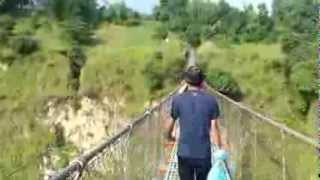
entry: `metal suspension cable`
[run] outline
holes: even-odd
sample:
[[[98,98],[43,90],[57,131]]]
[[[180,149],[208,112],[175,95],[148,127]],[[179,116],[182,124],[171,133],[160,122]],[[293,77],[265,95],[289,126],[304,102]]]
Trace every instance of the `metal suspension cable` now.
[[[223,94],[215,90],[211,87],[206,84],[206,88],[211,92],[220,97],[224,99],[235,106],[255,116],[265,122],[266,122],[282,131],[283,131],[287,134],[292,136],[302,141],[315,147],[320,148],[320,144],[317,143],[316,140],[309,137],[286,126],[286,125],[276,121],[261,114],[255,111],[243,104],[235,101]]]

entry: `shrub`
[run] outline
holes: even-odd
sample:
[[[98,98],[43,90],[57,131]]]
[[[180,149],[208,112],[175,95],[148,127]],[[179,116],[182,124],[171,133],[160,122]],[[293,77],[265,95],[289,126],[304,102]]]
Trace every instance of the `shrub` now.
[[[169,25],[169,29],[174,32],[185,32],[187,30],[188,26],[189,23],[187,18],[180,17],[176,17],[171,19],[170,18]]]
[[[183,69],[185,65],[185,61],[183,58],[179,57],[175,57],[163,59],[163,56],[161,52],[157,51],[156,53],[155,51],[153,58],[148,61],[145,66],[142,72],[144,73],[145,79],[146,84],[150,92],[152,92],[163,89],[164,85],[169,85],[174,84],[178,81],[180,80],[181,76],[180,76]]]
[[[7,30],[1,29],[0,30],[0,42],[3,43],[7,43],[8,40],[11,33]]]
[[[214,27],[209,26],[205,26],[202,31],[203,31],[203,35],[205,39],[210,39],[214,37],[216,35],[217,31]]]
[[[301,42],[298,37],[292,34],[288,34],[284,36],[281,40],[282,47],[282,51],[287,54],[291,53],[292,50],[299,46]]]
[[[187,42],[193,47],[199,47],[201,44],[201,30],[200,26],[195,24],[196,25],[190,25],[186,31],[185,36]]]
[[[183,58],[177,57],[170,60],[166,63],[163,71],[165,72],[166,80],[171,83],[177,83],[180,79],[181,81],[182,76],[182,72],[185,66],[185,60]]]
[[[76,92],[79,90],[80,85],[80,81],[79,79],[81,74],[81,70],[83,66],[84,66],[86,62],[86,58],[87,58],[80,46],[74,46],[68,53],[69,62],[70,68],[70,70],[68,78],[68,87],[72,90]]]
[[[143,74],[145,75],[145,79],[146,85],[151,93],[159,89],[161,89],[163,88],[165,77],[164,79],[165,74],[163,71],[163,61],[162,56],[159,56],[157,52],[156,54],[152,59],[148,61],[143,70]]]
[[[161,25],[157,27],[153,36],[156,40],[157,39],[163,40],[167,38],[168,36],[168,27],[164,25]]]
[[[290,76],[290,81],[294,88],[291,90],[295,90],[301,97],[301,101],[303,101],[299,104],[304,104],[304,106],[300,106],[299,111],[304,115],[306,115],[313,100],[315,100],[317,96],[316,91],[316,73],[314,68],[315,64],[308,62],[301,62],[297,64],[292,68],[292,72]]]
[[[243,95],[243,94],[237,82],[232,76],[231,74],[218,69],[212,69],[207,72],[207,80],[208,84],[220,92],[237,101],[239,101],[242,99]]]
[[[5,30],[12,31],[15,25],[14,17],[13,19],[11,16],[7,15],[4,15],[0,16],[0,27],[4,29]]]
[[[16,54],[12,49],[8,48],[3,48],[0,55],[0,62],[4,63],[8,65],[11,65],[16,59]]]
[[[127,26],[137,26],[141,24],[141,21],[139,19],[131,18],[129,19],[125,22],[126,27]]]
[[[92,42],[92,32],[90,26],[85,22],[78,18],[74,18],[74,19],[67,21],[66,20],[65,27],[66,29],[68,34],[70,34],[71,38],[77,43],[84,44],[88,44]]]
[[[16,52],[23,55],[27,55],[32,53],[38,50],[39,48],[39,41],[34,38],[30,36],[20,36],[13,38],[13,40],[11,42],[11,48]]]

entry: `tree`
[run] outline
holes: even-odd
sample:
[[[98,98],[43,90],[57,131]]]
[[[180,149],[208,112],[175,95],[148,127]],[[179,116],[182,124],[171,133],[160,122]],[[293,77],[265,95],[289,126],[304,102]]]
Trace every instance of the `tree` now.
[[[11,12],[15,10],[20,9],[24,6],[31,3],[31,0],[0,0],[0,13],[3,12]]]
[[[70,1],[60,0],[49,0],[48,5],[48,10],[51,15],[57,19],[61,21],[70,19],[77,18],[89,25],[94,25],[97,23],[99,15],[99,11],[97,7],[97,4],[95,0],[74,0]]]

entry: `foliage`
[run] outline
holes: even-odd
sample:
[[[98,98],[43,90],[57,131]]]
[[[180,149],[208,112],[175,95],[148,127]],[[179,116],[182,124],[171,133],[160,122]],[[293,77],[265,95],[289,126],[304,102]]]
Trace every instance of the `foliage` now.
[[[98,23],[99,19],[99,11],[97,7],[97,2],[94,0],[76,0],[72,1],[56,0],[50,0],[48,4],[48,13],[59,21],[63,21],[65,25],[67,31],[76,43],[85,44],[90,42],[92,28]]]
[[[165,85],[177,83],[180,78],[179,76],[185,65],[185,64],[184,60],[180,58],[164,59],[162,53],[160,52],[155,52],[153,58],[148,61],[144,67],[143,71],[142,71],[144,75],[146,80],[145,81],[148,88],[150,92],[154,92],[159,91],[164,88]]]
[[[14,51],[22,55],[27,55],[32,53],[38,50],[39,48],[39,44],[40,44],[38,40],[30,36],[17,36],[19,37],[14,37],[11,42],[11,46]]]
[[[68,53],[69,60],[70,72],[68,78],[68,86],[72,91],[77,92],[78,92],[80,85],[80,80],[81,70],[84,65],[85,65],[86,61],[86,56],[80,46],[74,46]]]
[[[0,17],[0,25],[1,29],[3,29],[9,31],[13,30],[15,23],[15,21],[13,17],[8,15],[3,15],[1,16]]]
[[[110,22],[123,25],[134,26],[139,25],[141,22],[141,17],[139,13],[129,8],[122,2],[123,3],[118,3],[112,4],[108,7],[102,9],[102,19],[104,19]]]
[[[187,29],[185,33],[185,37],[187,42],[193,47],[199,47],[201,44],[201,30],[199,25],[195,24],[191,25],[187,28]]]
[[[153,35],[154,38],[162,40],[166,39],[168,36],[168,27],[165,25],[159,25],[156,29],[154,34]]]
[[[154,92],[155,91],[163,88],[164,84],[165,77],[165,73],[163,70],[163,59],[162,55],[159,55],[159,53],[155,53],[154,57],[146,64],[144,68],[143,73],[146,78],[146,85],[150,91],[150,92]]]
[[[16,10],[24,6],[25,5],[29,4],[32,1],[28,0],[0,0],[0,12],[11,12]]]
[[[235,100],[240,101],[242,98],[243,94],[237,82],[232,76],[230,73],[222,71],[223,70],[217,69],[210,69],[207,73],[206,75],[208,84],[220,92],[230,97]]]
[[[99,15],[98,13],[99,13],[97,6],[97,2],[94,0],[75,0],[71,1],[57,0],[49,0],[48,6],[48,10],[51,15],[57,19],[61,21],[75,18],[79,19],[84,22],[91,26],[95,25],[97,23]]]
[[[309,34],[308,39],[309,40],[315,39],[317,18],[316,1],[310,0],[302,0],[298,1],[292,0],[278,0],[273,2],[273,15],[277,22],[279,24],[283,25],[288,29],[293,32],[303,34]]]
[[[235,42],[257,42],[266,39],[270,41],[275,39],[274,26],[274,21],[270,16],[265,4],[260,4],[258,7],[259,10],[257,14],[253,9],[253,6],[248,6],[242,11],[232,7],[226,1],[221,1],[217,3],[200,0],[196,1],[180,0],[165,1],[165,0],[160,2],[159,6],[155,8],[154,15],[155,19],[160,21],[169,25],[169,29],[174,32],[177,32],[188,38],[184,39],[194,46],[199,46],[201,43],[201,39],[210,38],[218,34],[223,34],[229,40]]]
[[[10,36],[12,35],[12,31],[15,25],[15,21],[14,20],[11,16],[7,15],[3,15],[1,16],[0,17],[0,42],[5,43],[7,43],[9,39],[9,35]]]
[[[77,18],[73,18],[75,19],[70,19],[70,20],[65,22],[64,25],[66,31],[71,37],[75,44],[79,43],[82,44],[88,44],[92,41],[91,36],[92,36],[92,32],[90,28],[88,28],[88,24],[81,20]]]

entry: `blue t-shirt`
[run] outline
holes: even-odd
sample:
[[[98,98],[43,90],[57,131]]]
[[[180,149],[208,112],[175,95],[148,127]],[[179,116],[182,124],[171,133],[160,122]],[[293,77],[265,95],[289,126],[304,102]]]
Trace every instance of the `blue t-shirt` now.
[[[210,136],[211,120],[218,118],[219,114],[219,108],[215,97],[202,90],[191,90],[183,93],[179,95],[174,97],[172,101],[172,106],[171,115],[174,120],[179,119],[180,131],[180,135],[178,145],[178,156],[182,157],[193,158],[211,158]]]

